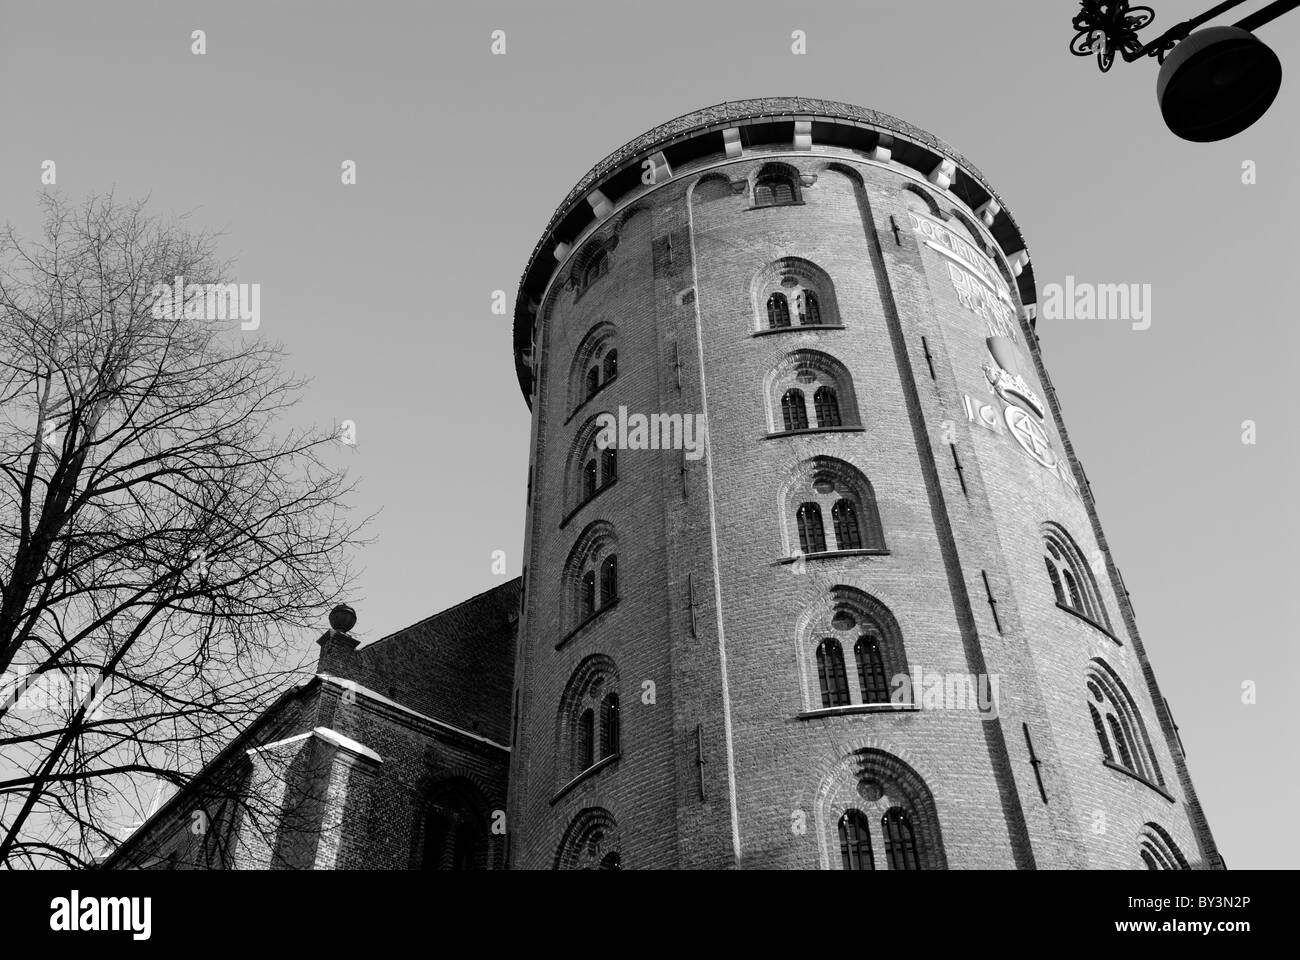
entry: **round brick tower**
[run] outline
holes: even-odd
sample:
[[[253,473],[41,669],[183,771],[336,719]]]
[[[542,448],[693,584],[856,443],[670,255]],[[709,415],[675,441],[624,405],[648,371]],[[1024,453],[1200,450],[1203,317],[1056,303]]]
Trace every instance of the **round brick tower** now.
[[[1189,778],[1168,705],[1160,695],[1037,346],[1033,269],[1019,227],[982,173],[939,139],[893,117],[846,104],[797,97],[723,103],[668,122],[618,149],[581,179],[549,222],[521,280],[513,330],[517,375],[533,414],[523,597],[517,653],[508,832],[514,868],[819,868],[840,869],[1220,867],[1221,863]]]

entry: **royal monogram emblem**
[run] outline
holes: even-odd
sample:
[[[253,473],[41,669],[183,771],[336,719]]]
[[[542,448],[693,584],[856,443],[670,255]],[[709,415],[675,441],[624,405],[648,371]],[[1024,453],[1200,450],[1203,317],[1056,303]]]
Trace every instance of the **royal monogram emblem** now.
[[[1046,433],[1040,424],[1023,408],[1010,404],[1004,411],[1004,419],[1011,433],[1024,450],[1045,467],[1054,468],[1058,461],[1052,450]]]

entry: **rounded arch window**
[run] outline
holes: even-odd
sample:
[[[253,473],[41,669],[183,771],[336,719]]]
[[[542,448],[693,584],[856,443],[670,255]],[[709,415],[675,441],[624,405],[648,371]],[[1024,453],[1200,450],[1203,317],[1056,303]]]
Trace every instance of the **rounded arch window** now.
[[[801,190],[799,176],[795,169],[785,164],[769,164],[760,170],[754,181],[754,206],[759,207],[793,204],[801,201]]]
[[[825,270],[810,261],[793,257],[785,257],[767,264],[753,278],[752,287],[756,316],[755,331],[792,330],[813,327],[839,327],[841,323],[833,283]]]
[[[612,323],[604,321],[597,324],[585,335],[574,353],[569,372],[568,385],[568,404],[570,411],[575,412],[589,400],[617,379],[619,370],[618,331]]]

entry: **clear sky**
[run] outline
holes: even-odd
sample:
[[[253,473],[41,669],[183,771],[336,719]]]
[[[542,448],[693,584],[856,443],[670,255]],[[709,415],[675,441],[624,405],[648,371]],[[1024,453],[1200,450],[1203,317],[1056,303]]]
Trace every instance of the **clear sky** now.
[[[880,109],[934,132],[976,163],[1004,197],[1028,238],[1038,283],[1150,283],[1152,327],[1136,332],[1127,321],[1040,320],[1043,351],[1163,690],[1180,725],[1193,778],[1229,867],[1298,867],[1296,712],[1287,706],[1285,681],[1297,671],[1296,504],[1296,309],[1287,291],[1300,251],[1290,213],[1300,200],[1300,86],[1289,71],[1275,106],[1251,131],[1219,145],[1188,145],[1164,131],[1155,102],[1156,63],[1117,64],[1108,75],[1068,53],[1073,0],[841,2],[327,3],[322,2],[0,3],[0,214],[29,235],[37,223],[42,161],[57,162],[57,187],[73,200],[110,189],[225,232],[236,280],[262,284],[260,335],[285,343],[295,372],[314,379],[297,415],[318,424],[354,420],[359,441],[336,455],[359,481],[358,512],[380,511],[353,595],[360,638],[368,642],[501,582],[491,571],[492,550],[506,551],[509,577],[520,573],[529,422],[510,359],[510,318],[490,314],[492,291],[514,292],[527,257],[555,207],[586,169],[627,140],[662,121],[722,100],[779,95],[823,97]],[[1300,10],[1259,30],[1290,72],[1300,68]],[[1154,0],[1159,31],[1211,5]],[[490,32],[506,30],[507,55],[490,55]],[[790,33],[807,32],[807,55],[792,56]],[[342,161],[357,162],[357,184],[341,185]],[[192,30],[206,31],[206,55],[191,54]],[[1241,443],[1245,419],[1257,422],[1257,444]],[[1244,160],[1257,163],[1257,184],[1241,183]],[[1258,684],[1257,704],[1242,704],[1243,682]]]

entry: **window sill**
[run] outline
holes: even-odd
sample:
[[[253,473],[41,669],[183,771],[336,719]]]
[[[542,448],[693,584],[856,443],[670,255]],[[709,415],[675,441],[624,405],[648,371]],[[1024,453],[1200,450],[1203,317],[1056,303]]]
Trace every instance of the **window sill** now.
[[[891,701],[886,703],[856,704],[805,711],[796,715],[794,719],[799,720],[807,720],[844,715],[878,713],[918,712],[921,708],[917,703],[896,703]]]
[[[617,598],[603,606],[580,623],[561,639],[553,648],[558,651],[566,645],[576,636],[586,630],[588,626],[599,619],[618,604]]]
[[[1175,797],[1161,787],[1147,779],[1143,776],[1109,759],[1102,758],[1103,765],[1136,781],[1146,786],[1159,794],[1171,803],[1177,803]]]
[[[782,558],[774,562],[778,565],[786,565],[795,563],[801,560],[819,560],[861,556],[888,556],[891,552],[886,548],[865,548],[861,549],[826,551]]]
[[[1123,643],[1106,628],[1086,615],[1064,604],[1057,602],[1056,606],[1076,618],[1082,621],[1101,633],[1117,645],[1123,646]]]
[[[797,436],[817,434],[865,432],[864,428],[860,426],[839,426],[841,427],[809,428],[790,431],[775,432],[760,436],[759,440],[769,440]]]
[[[847,329],[843,324],[800,324],[791,326],[773,327],[758,330],[752,333],[752,337],[761,337],[775,334],[788,333],[800,331],[839,330]]]
[[[793,206],[799,206],[806,205],[806,201],[799,200],[795,201],[758,205],[752,205],[746,209],[750,211],[763,210]]]
[[[615,376],[606,380],[597,387],[596,391],[585,397],[570,413],[566,418],[564,422],[566,426],[570,422],[593,400],[599,396],[610,385],[616,383],[619,375],[615,374]]]
[[[563,786],[550,800],[550,805],[554,805],[567,794],[580,784],[600,771],[615,764],[621,758],[621,753],[615,753],[598,761],[580,773]]]
[[[604,492],[612,487],[617,481],[617,477],[613,480],[604,484],[600,487],[589,497],[568,513],[561,521],[559,525],[559,529],[563,530],[574,517],[595,500]]]

